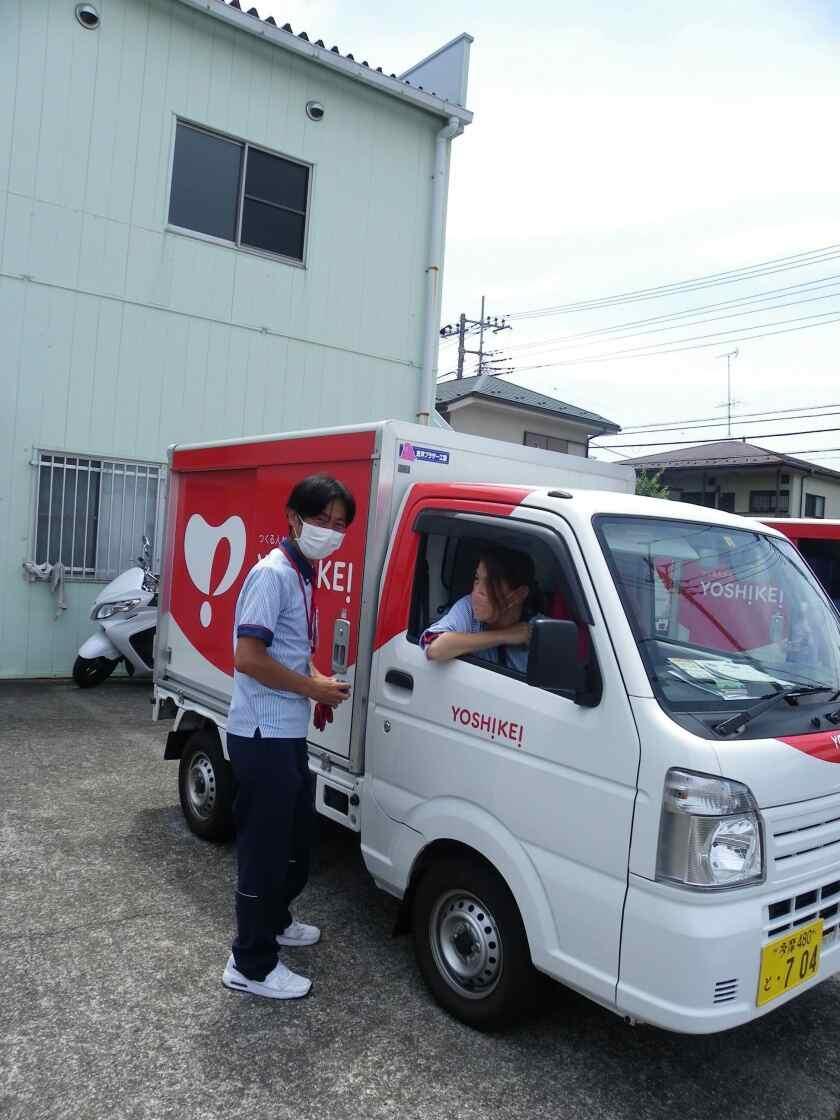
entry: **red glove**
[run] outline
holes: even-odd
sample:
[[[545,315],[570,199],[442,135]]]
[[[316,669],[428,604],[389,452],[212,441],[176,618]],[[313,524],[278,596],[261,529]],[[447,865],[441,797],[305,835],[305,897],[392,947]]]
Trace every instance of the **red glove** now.
[[[333,723],[333,709],[327,704],[319,702],[315,705],[314,714],[314,725],[318,731],[323,732],[327,723]]]

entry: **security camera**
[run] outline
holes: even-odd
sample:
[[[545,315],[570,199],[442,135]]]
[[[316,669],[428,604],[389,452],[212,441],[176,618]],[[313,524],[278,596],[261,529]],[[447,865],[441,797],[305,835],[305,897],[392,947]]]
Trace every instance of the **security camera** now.
[[[94,30],[98,28],[100,24],[100,15],[93,5],[85,3],[76,4],[75,13],[77,20],[83,28],[90,30]]]
[[[306,105],[306,113],[309,118],[314,121],[321,121],[326,113],[324,107],[319,101],[309,101]]]

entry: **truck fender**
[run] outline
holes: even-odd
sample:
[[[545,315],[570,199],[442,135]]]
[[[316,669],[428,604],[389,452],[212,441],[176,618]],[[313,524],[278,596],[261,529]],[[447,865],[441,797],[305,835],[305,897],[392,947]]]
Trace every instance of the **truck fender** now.
[[[123,657],[103,631],[100,630],[92,635],[83,643],[78,652],[78,656],[87,660],[92,660],[100,657],[112,660],[117,660]]]
[[[212,728],[217,732],[225,759],[229,761],[227,750],[225,730],[218,721],[218,717],[208,709],[197,707],[183,707],[178,709],[172,731],[168,732],[164,754],[164,760],[176,760],[180,759],[187,741],[192,731],[202,728]]]
[[[532,862],[521,842],[495,817],[475,804],[452,798],[438,798],[421,804],[410,813],[396,840],[393,856],[394,867],[407,869],[404,881],[407,886],[404,902],[408,903],[425,864],[438,844],[445,852],[453,844],[471,850],[491,865],[503,879],[514,897],[520,912],[534,963],[547,962],[557,945],[556,927],[548,897]]]

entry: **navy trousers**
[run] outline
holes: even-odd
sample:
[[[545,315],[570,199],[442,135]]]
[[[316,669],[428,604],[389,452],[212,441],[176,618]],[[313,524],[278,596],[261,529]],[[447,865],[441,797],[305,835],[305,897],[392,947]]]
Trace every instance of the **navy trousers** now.
[[[306,739],[262,738],[258,729],[254,739],[228,733],[227,740],[228,753],[238,788],[233,804],[238,864],[236,903],[237,934],[232,947],[237,969],[249,979],[262,980],[275,966],[279,957],[275,937],[291,923],[290,902],[301,893],[308,879],[310,851],[314,833],[313,782],[309,771]]]

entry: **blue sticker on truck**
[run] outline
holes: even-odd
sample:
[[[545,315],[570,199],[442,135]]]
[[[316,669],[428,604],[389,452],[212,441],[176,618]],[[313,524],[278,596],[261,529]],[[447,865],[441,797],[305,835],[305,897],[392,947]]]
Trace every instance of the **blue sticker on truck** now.
[[[419,446],[413,443],[407,441],[400,443],[399,456],[400,460],[411,462],[424,462],[442,465],[448,465],[450,460],[449,452],[441,449]]]

